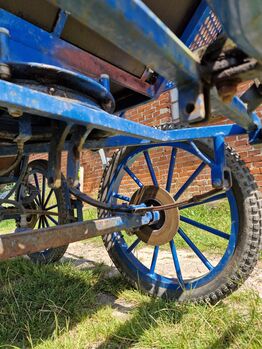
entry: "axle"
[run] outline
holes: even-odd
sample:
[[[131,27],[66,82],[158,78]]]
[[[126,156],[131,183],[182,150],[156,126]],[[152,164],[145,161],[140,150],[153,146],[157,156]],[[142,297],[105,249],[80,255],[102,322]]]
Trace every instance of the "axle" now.
[[[0,260],[3,260],[14,257],[28,254],[44,250],[48,248],[53,248],[69,244],[70,243],[108,234],[116,231],[120,231],[124,229],[129,230],[148,224],[153,221],[153,215],[148,212],[144,216],[136,215],[120,215],[113,217],[95,220],[73,223],[65,225],[60,225],[43,229],[33,230],[28,230],[23,232],[0,235]]]

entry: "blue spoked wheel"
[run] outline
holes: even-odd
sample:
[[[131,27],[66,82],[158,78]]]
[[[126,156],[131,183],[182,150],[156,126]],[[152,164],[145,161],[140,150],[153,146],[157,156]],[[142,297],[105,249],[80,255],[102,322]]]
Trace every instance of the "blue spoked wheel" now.
[[[63,215],[59,216],[48,214],[44,214],[40,215],[36,214],[31,214],[27,216],[27,228],[34,229],[46,228],[54,225],[70,223],[69,212],[66,214],[68,210],[67,200],[66,185],[64,178],[62,178],[62,186],[56,189],[52,189],[48,187],[47,179],[48,163],[46,160],[34,160],[28,164],[28,169],[24,180],[17,193],[17,200],[22,202],[22,198],[25,194],[29,195],[33,187],[37,192],[37,194],[33,201],[24,208],[38,210],[57,213]],[[33,253],[28,255],[33,262],[39,264],[47,264],[55,262],[62,258],[68,246],[67,245],[55,248],[49,248],[39,252]],[[17,231],[19,234],[19,221]]]
[[[159,222],[140,228],[131,235],[124,232],[116,232],[102,238],[112,260],[118,269],[131,284],[151,295],[161,296],[182,301],[203,301],[214,303],[223,298],[239,287],[252,271],[257,261],[261,236],[261,205],[260,196],[253,178],[244,163],[232,149],[226,147],[226,163],[232,174],[232,185],[231,189],[212,196],[199,203],[191,203],[180,209],[162,211]],[[99,197],[101,201],[115,203],[134,203],[146,202],[149,206],[183,201],[199,193],[200,183],[202,193],[211,190],[210,174],[213,164],[213,151],[208,142],[178,142],[167,144],[125,148],[115,154],[104,172],[100,188]],[[108,215],[108,213],[100,211],[99,217]],[[140,201],[135,199],[140,196]]]

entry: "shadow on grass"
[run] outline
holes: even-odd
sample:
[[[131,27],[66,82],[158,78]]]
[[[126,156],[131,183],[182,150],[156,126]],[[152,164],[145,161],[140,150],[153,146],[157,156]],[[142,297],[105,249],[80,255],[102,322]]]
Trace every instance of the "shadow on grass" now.
[[[236,339],[238,336],[243,330],[243,328],[234,324],[233,323],[230,327],[225,330],[222,334],[212,345],[207,347],[206,349],[224,349],[231,348],[234,343],[235,343]]]
[[[68,257],[65,262],[52,265],[41,266],[32,264],[28,259],[19,258],[0,263],[0,347],[16,346],[20,348],[33,346],[53,337],[54,332],[58,331],[57,326],[61,329],[71,329],[84,319],[90,317],[104,307],[108,305],[122,313],[128,313],[130,308],[123,305],[115,304],[116,294],[130,288],[121,277],[107,278],[108,273],[113,271],[110,267],[80,258],[78,265],[82,268],[80,272]],[[153,326],[159,306],[164,304],[162,300],[152,299],[145,304],[141,303],[136,309],[136,314],[133,320],[127,321],[125,325],[119,327],[117,333],[99,347],[104,348],[114,346],[128,349],[130,343],[129,339],[121,345],[117,339],[117,335],[125,337],[132,336],[132,343],[137,342],[146,329]],[[145,317],[146,321],[138,324],[136,319],[142,318],[143,313],[155,315],[151,317]],[[136,329],[135,336],[130,332],[135,325]],[[89,267],[80,266],[88,261]],[[102,295],[106,296],[104,300],[97,299]]]
[[[77,260],[68,258],[63,262],[54,265],[40,266],[32,264],[29,260],[20,258],[0,263],[0,347],[7,348],[13,346],[20,348],[28,348],[53,338],[54,333],[60,335],[61,329],[71,330],[78,324],[87,318],[90,318],[100,310],[109,305],[123,314],[129,313],[131,308],[116,302],[118,294],[130,288],[120,276],[108,278],[108,274],[114,269],[103,264],[99,264],[91,260],[81,259]],[[125,349],[138,345],[148,331],[158,331],[160,323],[181,326],[185,323],[184,317],[191,319],[192,306],[178,305],[173,302],[167,302],[160,299],[141,297],[137,306],[133,307],[131,316],[126,318],[118,324],[105,339],[95,347],[99,349],[114,348]],[[213,339],[206,348],[210,349],[229,348],[243,329],[231,322],[231,326],[221,331],[220,335]],[[208,316],[213,313],[211,308],[204,306],[198,308],[193,315],[192,321],[196,331],[195,335],[199,336],[197,328],[201,321],[201,316],[208,322]],[[221,304],[219,307],[222,314],[225,305]],[[156,347],[164,347],[162,343]],[[179,348],[171,345],[170,348]],[[76,266],[81,267],[81,271]]]
[[[151,299],[150,302],[140,303],[136,309],[132,319],[126,321],[118,327],[116,331],[109,336],[103,343],[96,347],[96,349],[126,349],[135,347],[139,343],[141,339],[148,330],[152,331],[152,328],[155,328],[159,326],[158,320],[160,316],[163,321],[163,312],[167,311],[168,312],[171,310],[168,306],[163,300],[155,299]],[[184,307],[182,311],[178,311],[173,314],[172,319],[168,319],[173,325],[178,324],[186,313],[186,307]],[[155,346],[151,343],[147,343],[147,348],[152,347],[158,348],[159,346]],[[164,342],[161,347],[165,348],[164,347]]]
[[[62,328],[72,328],[84,318],[91,315],[98,310],[96,294],[102,290],[105,267],[100,264],[95,264],[90,268],[82,269],[80,273],[70,262],[53,265],[41,266],[32,264],[29,260],[19,258],[1,263],[0,270],[0,345],[12,345],[20,347],[28,347],[29,344],[32,345],[51,337],[57,329],[57,323]]]

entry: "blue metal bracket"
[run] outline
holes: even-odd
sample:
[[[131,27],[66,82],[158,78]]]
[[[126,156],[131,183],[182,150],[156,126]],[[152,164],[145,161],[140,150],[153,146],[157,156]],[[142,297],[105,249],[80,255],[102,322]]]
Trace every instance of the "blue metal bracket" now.
[[[232,183],[231,173],[229,169],[226,168],[225,157],[225,144],[224,137],[222,136],[216,136],[213,140],[214,154],[213,167],[212,165],[211,176],[212,185],[214,188],[221,189],[228,189],[231,187]]]
[[[60,37],[64,28],[69,15],[69,13],[65,11],[61,10],[59,12],[58,18],[53,31],[53,35]]]

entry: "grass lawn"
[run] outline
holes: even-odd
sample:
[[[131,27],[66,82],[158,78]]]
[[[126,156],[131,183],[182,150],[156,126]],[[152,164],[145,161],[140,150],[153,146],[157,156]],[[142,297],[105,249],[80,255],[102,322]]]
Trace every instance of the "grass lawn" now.
[[[262,301],[254,291],[237,292],[215,306],[207,306],[178,304],[148,297],[129,287],[120,276],[108,277],[109,266],[101,264],[86,268],[76,268],[70,261],[44,266],[38,266],[23,258],[19,258],[0,263],[0,348],[73,349],[104,348],[173,348],[220,349],[224,348],[251,349],[262,349]],[[209,206],[209,219],[200,206],[183,214],[202,222],[228,232],[229,220],[225,218],[228,213],[226,205],[222,203],[219,207]],[[208,235],[199,235],[198,229],[188,229],[185,224],[184,229],[203,251],[219,252],[224,247]],[[2,222],[0,228],[1,232],[12,229],[12,222]],[[84,218],[95,218],[95,210],[87,210]],[[178,247],[184,248],[182,240],[177,240]],[[101,240],[96,239],[96,243],[100,244]],[[131,241],[133,237],[127,237]]]
[[[200,348],[212,349],[231,348],[254,348],[258,349],[262,347],[261,319],[262,303],[258,296],[252,291],[237,293],[215,306],[183,305],[147,297],[131,289],[121,277],[107,278],[108,267],[101,265],[97,265],[91,269],[78,269],[68,262],[54,265],[42,266],[36,266],[27,260],[17,259],[1,263],[0,268],[1,285],[0,294],[0,343],[2,348],[73,349],[100,348]],[[107,304],[98,302],[101,294],[110,296],[111,301]],[[117,315],[117,308],[122,309],[129,309],[128,314]]]

